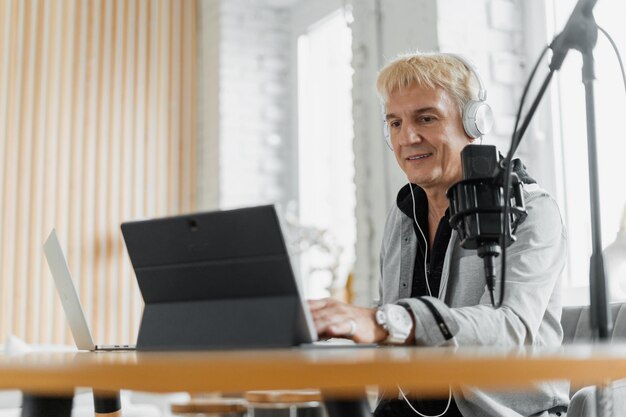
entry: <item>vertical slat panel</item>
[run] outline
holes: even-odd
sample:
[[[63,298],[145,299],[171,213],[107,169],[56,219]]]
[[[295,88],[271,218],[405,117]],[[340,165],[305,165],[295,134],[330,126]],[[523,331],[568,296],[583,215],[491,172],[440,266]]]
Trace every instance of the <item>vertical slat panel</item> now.
[[[121,153],[123,160],[121,165],[122,173],[120,177],[120,200],[119,209],[121,221],[132,219],[132,191],[134,163],[133,144],[140,139],[132,137],[135,130],[135,116],[137,109],[136,101],[137,89],[136,80],[137,74],[136,57],[137,45],[136,2],[124,2],[124,9],[124,62],[125,74],[123,87],[124,91],[124,100],[123,104],[124,110],[122,114],[123,128]],[[118,235],[116,256],[118,260],[117,274],[119,278],[116,297],[118,314],[115,323],[119,333],[126,335],[130,326],[128,318],[130,311],[128,307],[131,281],[129,264],[125,254],[124,246],[121,235]]]
[[[169,61],[170,69],[170,73],[168,77],[169,83],[169,93],[170,103],[168,111],[170,120],[169,126],[168,149],[168,163],[167,167],[168,177],[168,194],[167,198],[169,203],[168,212],[173,213],[180,212],[180,200],[178,191],[180,187],[178,166],[180,166],[179,161],[180,128],[181,100],[180,69],[182,57],[181,58],[180,15],[180,2],[171,0],[169,17],[168,21],[170,36],[168,37],[169,43],[170,57]]]
[[[0,2],[0,118],[0,219],[5,243],[0,248],[0,340],[12,332],[30,342],[72,343],[66,322],[40,247],[52,227],[56,227],[96,342],[134,342],[143,306],[119,229],[120,222],[139,217],[155,217],[195,208],[195,132],[196,114],[195,1],[155,0],[62,0],[51,2],[40,0],[4,0]]]
[[[108,170],[109,160],[108,147],[110,131],[110,108],[109,103],[111,91],[111,44],[112,22],[112,0],[103,0],[101,8],[100,44],[100,70],[98,80],[98,97],[97,128],[96,183],[95,196],[96,220],[94,242],[95,240],[95,272],[93,306],[94,310],[93,331],[97,338],[104,336],[104,324],[106,316],[105,302],[106,266],[106,217]]]
[[[144,109],[143,118],[138,118],[138,123],[143,125],[143,140],[138,142],[135,148],[136,155],[144,154],[153,156],[144,159],[143,168],[137,167],[133,191],[135,201],[133,214],[137,215],[142,212],[150,218],[156,214],[156,181],[148,180],[156,178],[156,156],[157,108],[156,104],[157,100],[158,85],[155,70],[158,64],[157,45],[158,40],[157,33],[155,1],[145,0],[142,4],[142,14],[140,15],[141,33],[145,33],[145,42],[142,47],[145,52],[145,64],[141,64],[145,78],[143,84],[145,88],[144,95],[138,99],[138,109]],[[131,304],[130,309],[135,320],[131,321],[130,331],[133,336],[137,333],[139,324],[138,318],[141,313],[140,304],[132,302],[140,297],[137,286],[131,286]],[[140,192],[143,183],[145,185],[144,192]],[[140,111],[138,117],[142,116]]]
[[[33,267],[33,276],[37,283],[28,290],[33,296],[33,302],[29,312],[34,322],[31,331],[29,338],[33,340],[45,340],[50,327],[47,322],[47,307],[52,299],[50,295],[51,283],[44,271],[42,263],[37,261],[37,257],[42,257],[41,247],[35,243],[40,241],[46,234],[47,223],[45,205],[47,205],[46,197],[47,159],[48,152],[47,129],[49,90],[50,45],[51,37],[46,35],[51,31],[51,12],[49,3],[45,1],[42,5],[43,11],[43,21],[39,23],[42,27],[41,34],[41,62],[37,69],[40,73],[41,81],[38,87],[41,95],[38,101],[38,116],[34,120],[38,145],[35,151],[39,152],[36,165],[36,173],[35,177],[38,183],[37,187],[33,187],[34,194],[32,198],[37,212],[32,230],[33,253],[37,255],[31,260]]]
[[[190,5],[186,3],[180,15],[180,54],[181,58],[179,68],[181,81],[180,96],[179,142],[178,146],[179,152],[179,194],[178,199],[179,203],[179,210],[183,212],[190,212],[189,190],[190,182],[189,172],[190,164],[189,146],[191,138],[191,129],[190,120],[191,110],[186,99],[191,93],[189,89],[190,75],[190,66],[193,61],[190,56],[191,48],[191,38],[188,33],[192,28],[189,16],[191,9]]]
[[[145,168],[153,158],[141,158],[140,155],[149,155],[145,152],[147,137],[146,115],[148,111],[147,95],[149,83],[149,63],[152,56],[149,52],[150,40],[148,27],[149,21],[149,0],[139,0],[135,19],[131,19],[135,26],[137,51],[134,55],[137,59],[135,70],[136,75],[134,84],[136,91],[132,106],[136,109],[134,128],[134,140],[131,153],[135,162],[132,168],[130,195],[130,216],[134,217],[147,212],[145,202],[146,189],[143,185],[149,183],[145,175]],[[123,263],[128,281],[128,291],[125,303],[130,319],[125,321],[130,339],[134,341],[140,318],[140,308],[143,304],[134,275],[130,267],[130,260],[125,250]]]
[[[39,320],[39,313],[44,282],[41,278],[41,264],[38,260],[42,255],[41,246],[35,242],[41,242],[43,215],[42,211],[43,181],[43,162],[44,155],[43,148],[45,143],[44,130],[47,75],[43,68],[47,66],[47,56],[44,35],[47,29],[47,13],[48,9],[46,1],[38,4],[35,16],[34,72],[33,113],[30,123],[32,127],[32,148],[31,183],[29,189],[29,199],[30,203],[27,212],[29,253],[33,256],[27,257],[28,272],[25,321],[26,319],[26,337],[30,340],[39,340],[39,329],[41,328]]]
[[[43,68],[48,71],[47,90],[45,132],[45,171],[43,209],[43,225],[40,241],[44,239],[54,226],[65,241],[73,221],[68,220],[66,199],[72,194],[66,181],[70,174],[64,164],[68,163],[69,155],[63,155],[70,147],[70,139],[67,137],[71,120],[75,115],[71,113],[68,101],[71,97],[72,85],[72,76],[70,66],[74,50],[65,43],[73,38],[73,2],[62,2],[56,5],[45,1],[48,11],[49,27],[45,32],[48,39],[46,50],[48,65]],[[60,342],[66,339],[69,331],[65,321],[61,306],[55,293],[52,280],[45,265],[42,269],[41,279],[42,283],[42,298],[40,340]],[[75,266],[73,261],[77,256],[66,243],[65,247],[68,252],[70,267]],[[43,257],[38,258],[40,265]],[[69,219],[75,220],[70,215]]]
[[[69,38],[68,46],[72,49],[73,55],[71,65],[71,80],[74,81],[70,84],[71,104],[69,111],[71,115],[71,130],[69,134],[71,146],[70,203],[69,212],[70,226],[67,244],[70,268],[75,274],[78,294],[85,295],[85,276],[81,274],[83,264],[82,249],[83,217],[90,214],[82,212],[81,207],[84,176],[84,170],[89,168],[84,162],[84,143],[89,139],[84,136],[86,121],[85,102],[86,90],[86,77],[87,67],[86,62],[88,10],[84,0],[72,0],[68,15],[72,17],[73,37]],[[87,299],[83,297],[83,302]]]
[[[82,215],[81,228],[81,239],[82,260],[80,277],[94,276],[94,253],[93,249],[95,220],[95,206],[94,202],[95,176],[96,132],[97,88],[96,82],[100,63],[98,59],[99,43],[99,4],[90,0],[84,0],[82,4],[86,14],[86,22],[85,29],[86,33],[85,58],[85,80],[84,103],[85,112],[82,136],[84,137],[83,155],[82,159],[85,167],[81,191],[81,211]],[[93,280],[82,282],[81,289],[81,300],[86,303],[84,310],[88,323],[93,323],[94,311],[92,302],[93,298]]]
[[[194,1],[187,3],[187,18],[184,27],[187,28],[187,40],[185,43],[189,48],[187,52],[187,83],[188,87],[186,95],[186,100],[189,104],[188,109],[189,116],[185,123],[189,137],[188,159],[187,160],[188,167],[189,193],[183,201],[189,201],[189,211],[196,211],[198,208],[198,176],[197,172],[198,160],[197,146],[198,142],[198,46],[197,38],[198,30],[196,16],[198,16],[198,3]]]
[[[159,133],[162,129],[162,122],[160,122],[159,106],[158,105],[160,98],[159,67],[161,63],[161,56],[159,48],[160,36],[159,13],[161,0],[148,1],[149,19],[149,41],[148,45],[149,61],[148,71],[149,85],[147,104],[147,125],[148,135],[146,139],[146,153],[155,156],[147,161],[145,176],[147,178],[157,178],[155,182],[150,181],[147,186],[145,200],[146,213],[148,217],[154,217],[156,213],[160,212],[157,185],[161,179],[158,175],[159,157],[160,157],[159,146]]]
[[[59,137],[59,122],[60,116],[59,112],[60,102],[60,59],[62,47],[62,34],[63,29],[61,21],[63,9],[54,6],[50,12],[49,42],[49,66],[46,107],[46,120],[45,124],[46,136],[46,190],[45,199],[46,203],[45,214],[45,223],[57,229],[61,237],[64,238],[66,230],[63,213],[63,199],[62,195],[64,187],[59,174],[61,163],[62,144]],[[60,343],[64,338],[67,327],[61,319],[63,316],[60,303],[53,297],[51,304],[52,315],[46,318],[54,323],[52,335],[54,343]]]
[[[8,63],[6,71],[8,96],[6,100],[6,124],[0,128],[5,127],[5,136],[4,183],[4,193],[2,197],[3,208],[2,229],[4,241],[10,243],[3,246],[2,276],[4,281],[2,297],[2,305],[4,309],[2,316],[3,329],[6,334],[13,333],[13,317],[15,280],[7,277],[15,277],[15,259],[17,252],[15,246],[15,233],[16,229],[15,218],[15,203],[17,196],[16,185],[17,172],[18,142],[17,138],[19,126],[17,122],[18,108],[21,96],[18,85],[21,81],[22,67],[22,33],[20,29],[23,25],[24,13],[22,2],[12,1],[8,3],[7,14],[10,18],[8,31],[9,35],[8,47],[11,49],[5,53]]]
[[[147,19],[149,23],[146,35],[147,35],[146,45],[148,66],[146,70],[147,85],[145,105],[146,109],[145,126],[147,135],[145,139],[145,153],[155,155],[153,158],[149,158],[146,162],[144,173],[145,178],[153,178],[157,172],[158,150],[157,143],[158,137],[157,133],[160,127],[158,124],[158,108],[157,103],[159,99],[158,76],[157,68],[159,64],[158,43],[158,14],[159,4],[155,1],[148,0],[147,5]],[[156,182],[146,181],[147,186],[144,195],[143,203],[147,217],[152,217],[154,213],[158,212],[157,207]]]
[[[170,214],[170,203],[168,200],[170,193],[171,182],[169,181],[168,156],[170,129],[170,108],[172,99],[169,80],[170,76],[171,51],[170,12],[170,6],[171,2],[168,0],[161,0],[159,6],[157,28],[158,26],[159,43],[158,47],[160,60],[157,70],[157,74],[159,89],[158,105],[160,128],[158,132],[157,147],[158,145],[157,168],[159,183],[163,186],[157,186],[157,206],[158,210]]]
[[[16,262],[15,276],[19,278],[15,287],[15,300],[17,307],[13,316],[15,331],[19,334],[25,334],[26,329],[28,268],[29,256],[24,256],[28,251],[28,245],[27,222],[30,204],[30,195],[29,191],[31,176],[31,163],[32,125],[31,121],[33,116],[34,94],[35,42],[37,2],[25,0],[24,5],[23,43],[24,47],[24,72],[20,86],[23,97],[19,111],[19,121],[18,172],[16,192],[17,196],[17,213],[16,248],[19,254],[25,254],[17,257]]]
[[[8,0],[4,2],[0,2],[0,91],[4,92],[0,96],[0,137],[4,139],[0,141],[0,161],[5,162],[7,135],[5,129],[7,121],[8,87],[8,73],[10,64],[9,59],[9,41],[11,30],[10,10],[11,2],[12,1]],[[4,303],[6,295],[6,280],[0,279],[0,334],[5,334],[7,330],[7,326],[6,322],[8,315]],[[3,166],[0,166],[0,198],[4,197],[4,181],[5,179]],[[4,272],[2,267],[4,264],[4,251],[0,249],[0,275]],[[4,211],[4,205],[0,203],[0,225],[3,225]]]
[[[110,128],[110,132],[106,140],[108,147],[108,162],[107,166],[108,176],[106,210],[106,224],[107,228],[105,236],[106,253],[105,264],[105,291],[103,295],[103,316],[106,318],[104,322],[103,337],[98,340],[110,343],[116,339],[114,334],[117,314],[117,305],[115,293],[115,288],[120,278],[115,272],[117,248],[117,231],[112,230],[111,226],[119,223],[118,201],[124,197],[120,195],[119,182],[121,166],[120,139],[123,124],[122,117],[122,102],[124,94],[124,79],[122,71],[124,49],[123,28],[123,22],[124,4],[116,0],[112,0],[111,53],[111,94],[109,104],[109,120],[107,124]],[[110,196],[117,196],[111,199]]]
[[[72,67],[71,62],[75,56],[71,43],[74,37],[73,29],[74,25],[71,16],[73,11],[72,2],[64,1],[57,5],[56,31],[59,33],[54,37],[58,43],[54,53],[57,57],[55,67],[56,74],[54,81],[56,90],[55,97],[56,101],[54,105],[58,110],[54,118],[55,128],[54,133],[57,138],[58,149],[57,154],[57,169],[58,175],[54,182],[57,196],[57,209],[55,225],[59,230],[69,257],[68,262],[73,266],[72,259],[75,254],[68,243],[75,222],[68,215],[70,208],[70,203],[75,194],[71,188],[71,169],[73,144],[71,140],[71,120],[73,116],[71,112],[72,104]],[[58,303],[54,313],[57,320],[63,321],[65,317]],[[64,328],[65,334],[63,340],[69,340],[69,328],[66,324]],[[79,292],[80,290],[80,281],[75,281]]]
[[[85,303],[85,312],[88,323],[92,323],[92,332],[96,310],[96,304],[94,298],[94,290],[96,273],[95,266],[95,240],[96,210],[95,201],[96,179],[96,163],[98,108],[99,87],[98,82],[101,65],[100,52],[100,36],[101,18],[103,14],[99,3],[86,0],[84,4],[88,11],[87,29],[88,33],[86,80],[86,105],[87,111],[85,129],[85,138],[84,159],[86,167],[81,195],[83,203],[82,212],[84,213],[82,228],[83,232],[82,236],[83,262],[80,277],[92,276],[92,280],[83,283],[81,287],[81,298]]]

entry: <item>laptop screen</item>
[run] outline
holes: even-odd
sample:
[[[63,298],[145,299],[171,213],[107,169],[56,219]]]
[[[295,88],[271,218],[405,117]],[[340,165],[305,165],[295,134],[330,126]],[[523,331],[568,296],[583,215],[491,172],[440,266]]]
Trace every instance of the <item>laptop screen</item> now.
[[[82,350],[93,350],[95,347],[79,298],[73,283],[67,262],[55,230],[54,228],[44,244],[44,253],[52,275],[74,339],[77,347]]]

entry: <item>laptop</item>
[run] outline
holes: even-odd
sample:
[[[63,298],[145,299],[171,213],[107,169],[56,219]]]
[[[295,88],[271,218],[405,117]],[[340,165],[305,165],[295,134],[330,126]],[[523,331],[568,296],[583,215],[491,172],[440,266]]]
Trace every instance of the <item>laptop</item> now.
[[[80,302],[79,298],[73,283],[66,259],[54,228],[43,246],[46,259],[52,275],[76,345],[79,350],[100,351],[135,350],[135,345],[95,345]]]
[[[137,341],[137,350],[177,350],[269,348],[298,346],[316,341],[317,337],[309,309],[294,273],[277,213],[273,204],[232,210],[207,212],[123,223],[121,229],[145,305]]]

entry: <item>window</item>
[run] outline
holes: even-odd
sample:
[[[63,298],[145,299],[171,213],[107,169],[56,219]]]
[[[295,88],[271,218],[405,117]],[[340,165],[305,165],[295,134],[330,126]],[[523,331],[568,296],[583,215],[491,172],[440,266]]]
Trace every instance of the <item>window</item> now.
[[[299,258],[306,296],[313,298],[328,296],[328,289],[332,286],[343,286],[353,266],[356,231],[354,216],[356,202],[354,176],[352,101],[351,32],[348,26],[344,10],[340,9],[308,26],[297,39],[298,105],[298,169],[299,221],[305,233],[306,247]]]
[[[591,238],[585,104],[584,89],[581,80],[582,59],[580,54],[572,50],[567,57],[558,77],[558,109],[552,117],[560,118],[562,171],[558,172],[563,192],[560,198],[568,229],[569,247],[569,257],[565,296],[565,304],[588,304],[589,259],[591,252]],[[620,123],[626,115],[626,96],[618,63],[613,50],[607,39],[600,32],[598,42],[594,51],[596,78],[595,82],[597,139],[603,246],[605,247],[615,240],[626,201],[626,187],[623,181],[624,175],[621,170],[626,152],[626,135]],[[594,10],[595,21],[613,37],[623,57],[626,52],[626,29],[621,21],[626,12],[626,4],[619,2],[598,2]],[[575,0],[552,1],[552,9],[556,31],[561,31],[575,4]],[[610,287],[612,300],[626,297],[613,278]]]

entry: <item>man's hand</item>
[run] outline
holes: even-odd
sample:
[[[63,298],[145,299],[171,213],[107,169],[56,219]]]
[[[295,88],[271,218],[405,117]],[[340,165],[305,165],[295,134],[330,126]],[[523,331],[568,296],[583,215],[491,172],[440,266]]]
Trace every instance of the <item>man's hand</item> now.
[[[386,331],[376,322],[375,317],[376,309],[357,307],[329,298],[318,300],[309,300],[308,302],[316,328],[318,335],[323,338],[338,337],[349,338],[358,343],[378,343],[384,341],[388,336]]]

